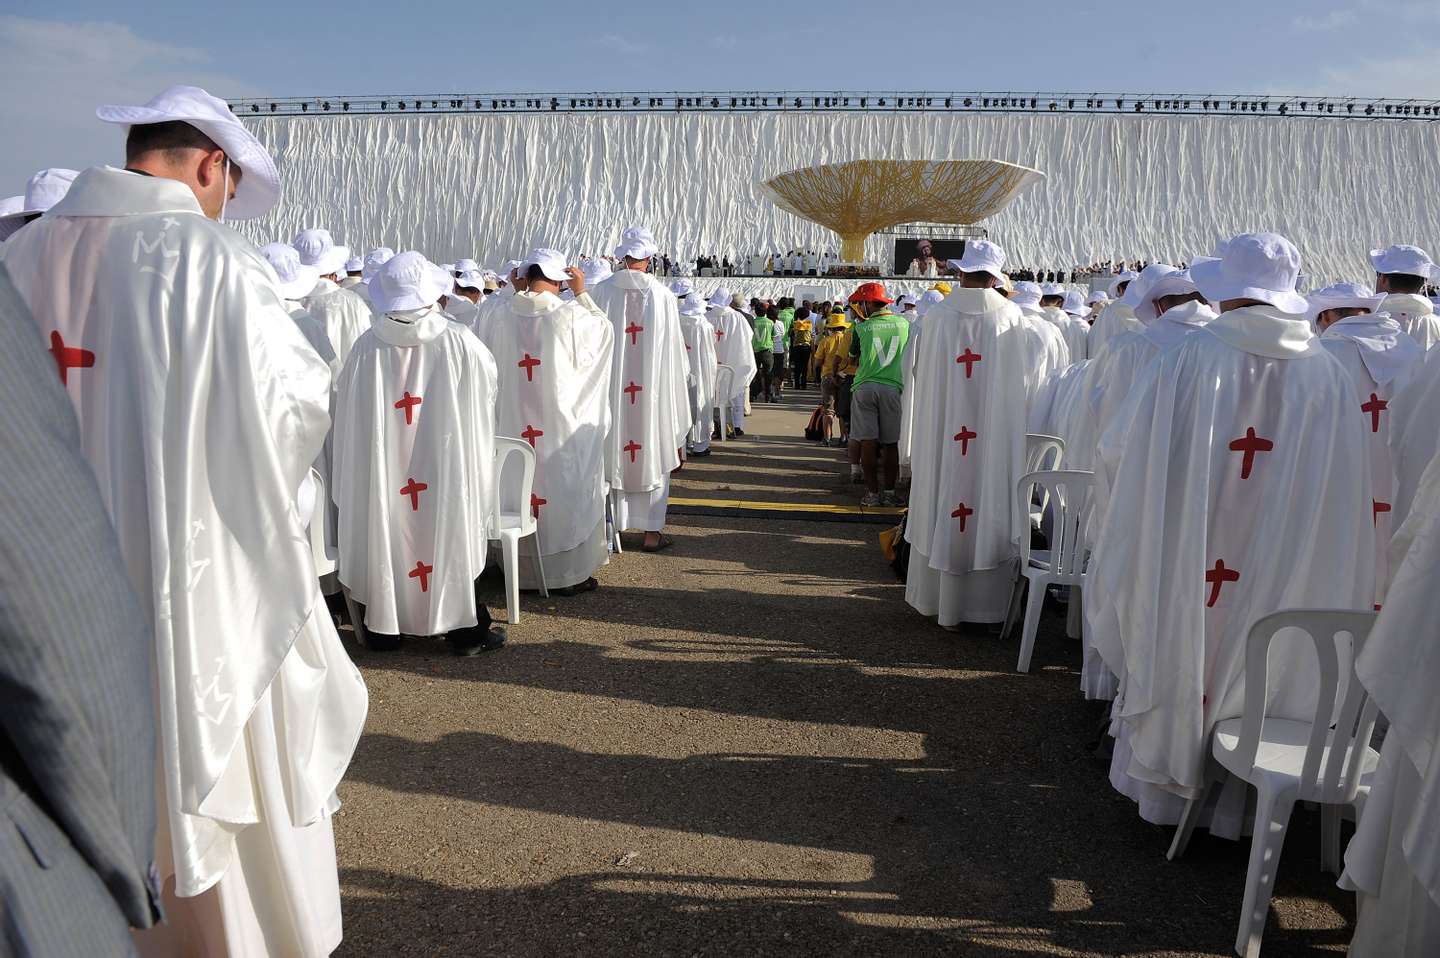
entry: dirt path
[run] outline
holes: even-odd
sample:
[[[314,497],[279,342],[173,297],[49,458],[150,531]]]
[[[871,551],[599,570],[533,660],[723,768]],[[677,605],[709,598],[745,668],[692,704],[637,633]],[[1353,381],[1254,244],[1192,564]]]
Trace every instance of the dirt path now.
[[[1147,825],[1107,786],[1105,764],[1088,750],[1099,714],[1077,694],[1078,645],[1064,637],[1060,613],[1046,614],[1031,675],[1013,673],[1015,648],[984,632],[950,634],[913,614],[876,547],[877,524],[691,516],[674,520],[675,549],[652,556],[628,551],[603,570],[599,592],[570,599],[527,598],[509,648],[474,660],[449,657],[437,641],[389,655],[355,652],[372,692],[369,728],[341,793],[345,806],[336,821],[349,955],[990,955],[1231,954],[1249,846],[1197,836],[1185,861],[1166,863],[1167,833]],[[673,495],[848,506],[859,497],[841,484],[839,454],[796,440],[806,412],[763,408],[750,422],[753,440],[727,444],[683,470]],[[1318,868],[1318,816],[1297,812],[1264,947],[1268,956],[1345,952],[1354,906]]]

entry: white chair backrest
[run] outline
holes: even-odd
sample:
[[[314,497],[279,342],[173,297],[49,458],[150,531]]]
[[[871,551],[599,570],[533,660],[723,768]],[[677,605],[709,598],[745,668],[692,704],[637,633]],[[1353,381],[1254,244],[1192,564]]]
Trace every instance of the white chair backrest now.
[[[728,406],[729,400],[731,396],[734,378],[734,368],[725,364],[717,364],[715,400],[716,406],[724,405]]]
[[[531,500],[535,467],[534,449],[525,440],[497,436],[495,440],[495,471],[496,493],[493,498],[490,536],[494,537],[504,526],[502,516],[519,517],[519,527],[522,538],[535,531],[536,523],[532,510]],[[510,462],[515,457],[519,457],[517,462]]]
[[[1086,471],[1040,470],[1022,476],[1017,485],[1017,507],[1020,511],[1021,528],[1028,531],[1030,502],[1038,489],[1042,502],[1047,502],[1052,512],[1049,547],[1052,573],[1058,577],[1077,577],[1085,572],[1086,557],[1085,532],[1095,506],[1094,473]],[[1021,540],[1021,568],[1027,568],[1031,553],[1030,537],[1022,533]]]
[[[1247,768],[1254,765],[1264,721],[1268,687],[1268,656],[1275,634],[1290,627],[1309,635],[1318,657],[1319,673],[1316,713],[1306,751],[1298,798],[1332,804],[1353,802],[1358,789],[1360,767],[1376,721],[1377,707],[1354,674],[1354,660],[1358,657],[1376,618],[1374,611],[1299,609],[1271,613],[1255,622],[1247,638],[1244,711],[1237,754]],[[1343,701],[1339,700],[1341,634],[1350,636],[1349,671]],[[1320,763],[1327,744],[1331,746],[1323,770]]]
[[[1060,469],[1065,447],[1064,440],[1059,437],[1042,434],[1026,434],[1026,472],[1051,471]]]

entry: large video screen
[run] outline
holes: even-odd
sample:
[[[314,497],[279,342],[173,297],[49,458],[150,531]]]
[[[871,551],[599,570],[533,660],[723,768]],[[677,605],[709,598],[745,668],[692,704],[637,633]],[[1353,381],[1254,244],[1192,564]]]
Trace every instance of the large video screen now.
[[[906,275],[913,261],[922,255],[930,255],[937,260],[939,271],[944,273],[944,264],[948,259],[961,259],[965,248],[965,240],[958,239],[900,238],[895,241],[893,275]]]

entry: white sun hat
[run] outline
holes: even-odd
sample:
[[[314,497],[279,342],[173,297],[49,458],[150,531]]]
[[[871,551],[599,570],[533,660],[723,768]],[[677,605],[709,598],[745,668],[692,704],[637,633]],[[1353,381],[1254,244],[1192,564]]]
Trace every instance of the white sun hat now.
[[[613,270],[608,261],[598,258],[594,258],[584,262],[581,266],[581,270],[587,289],[592,288],[607,279],[613,276]]]
[[[1121,302],[1133,310],[1145,299],[1149,286],[1161,277],[1180,270],[1171,264],[1155,262],[1144,267],[1138,275],[1134,277],[1121,298]]]
[[[1043,297],[1064,296],[1066,292],[1065,288],[1061,285],[1056,283],[1043,283],[1040,288]]]
[[[1042,296],[1042,291],[1039,285],[1030,281],[1021,281],[1014,284],[1014,290],[1009,300],[1019,306],[1038,307]]]
[[[1377,274],[1398,274],[1418,276],[1427,279],[1440,278],[1440,272],[1425,250],[1415,246],[1402,244],[1370,251],[1370,260]]]
[[[678,296],[683,297],[694,291],[694,282],[688,278],[679,278],[671,283],[670,290]]]
[[[917,300],[915,296],[907,293],[899,296],[896,301],[896,305],[902,310],[907,306],[913,307],[917,305]]]
[[[565,271],[567,266],[566,257],[562,252],[548,248],[537,248],[532,250],[520,267],[522,273],[527,273],[531,266],[538,266],[541,272],[547,279],[559,283],[567,282],[570,276]]]
[[[416,251],[406,251],[392,257],[377,270],[369,286],[372,305],[377,312],[388,313],[422,309],[433,305],[452,289],[452,279],[448,273]]]
[[[1132,283],[1138,278],[1138,274],[1132,271],[1124,270],[1112,278],[1108,295],[1113,298],[1117,296],[1116,290],[1122,283]]]
[[[614,255],[618,258],[628,257],[637,260],[649,259],[659,251],[653,236],[649,230],[643,227],[631,227],[623,231],[620,243],[616,248]]]
[[[243,173],[237,186],[234,199],[226,202],[223,214],[230,219],[247,219],[264,215],[278,203],[281,195],[280,179],[272,157],[256,137],[249,132],[224,101],[195,86],[178,85],[163,91],[143,106],[108,105],[99,107],[95,113],[102,121],[130,126],[178,121],[187,123],[208,136]]]
[[[720,286],[713,292],[708,301],[708,305],[715,307],[728,307],[732,301],[732,293],[728,287]]]
[[[17,210],[6,209],[0,217],[0,240],[6,239],[25,224],[27,218],[47,211],[63,198],[78,175],[78,171],[62,168],[48,168],[33,174],[28,181],[25,194],[19,198],[21,204]]]
[[[300,254],[302,263],[317,267],[322,275],[343,273],[351,254],[349,247],[336,245],[327,230],[311,228],[302,231],[293,239],[292,244]]]
[[[482,268],[475,259],[463,258],[458,260],[453,264],[452,269],[456,274],[472,272],[477,273],[483,272]]]
[[[705,314],[705,301],[697,294],[692,292],[687,294],[682,298],[679,310],[681,314],[689,316],[700,316]]]
[[[968,240],[965,245],[964,253],[959,260],[949,260],[948,264],[963,273],[986,272],[1004,282],[1003,268],[1006,260],[1005,251],[998,245],[986,240]]]
[[[457,270],[454,277],[454,286],[483,291],[485,287],[485,277],[482,271],[477,269],[461,271]]]
[[[1367,285],[1348,282],[1341,282],[1310,293],[1305,297],[1309,306],[1307,317],[1312,325],[1318,320],[1319,314],[1328,310],[1346,308],[1360,308],[1372,313],[1387,297],[1383,294],[1378,295]]]
[[[358,256],[352,256],[346,261],[344,269],[346,273],[358,273],[363,271],[364,263],[363,259]]]
[[[1081,292],[1071,290],[1064,293],[1064,299],[1063,310],[1069,314],[1083,319],[1091,314],[1091,310],[1085,303]]]
[[[288,300],[299,300],[313,291],[321,274],[317,268],[302,263],[298,252],[292,245],[281,242],[272,242],[260,248],[260,253],[268,262],[276,274],[282,297]]]
[[[380,247],[372,250],[365,256],[362,268],[362,281],[368,284],[373,278],[376,271],[395,255],[394,251],[387,247]]]
[[[1111,300],[1110,296],[1104,290],[1095,290],[1090,293],[1086,300],[1086,306],[1107,305]]]
[[[1191,268],[1191,275],[1200,292],[1211,302],[1216,304],[1235,299],[1254,299],[1268,304],[1288,314],[1303,315],[1308,311],[1308,303],[1294,288],[1300,272],[1301,259],[1298,249],[1279,233],[1240,234],[1229,241],[1222,258],[1198,262]]]
[[[1164,267],[1151,273],[1151,266],[1147,268],[1127,292],[1127,304],[1131,305],[1137,319],[1148,325],[1158,319],[1159,311],[1155,304],[1158,299],[1169,296],[1193,294],[1199,290],[1189,272],[1161,264],[1151,264]],[[1128,302],[1131,289],[1136,292],[1133,303]]]

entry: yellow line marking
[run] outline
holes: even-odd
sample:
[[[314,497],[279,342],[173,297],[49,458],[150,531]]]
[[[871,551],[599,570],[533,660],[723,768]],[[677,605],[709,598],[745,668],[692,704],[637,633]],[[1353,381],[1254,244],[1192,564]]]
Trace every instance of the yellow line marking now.
[[[855,515],[875,514],[899,516],[903,510],[895,507],[876,507],[866,508],[828,504],[773,503],[728,499],[701,499],[672,497],[668,500],[672,504],[682,506],[785,512],[798,512]]]

